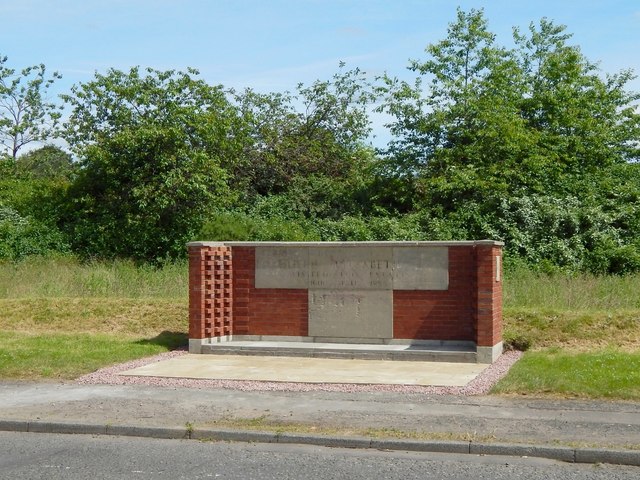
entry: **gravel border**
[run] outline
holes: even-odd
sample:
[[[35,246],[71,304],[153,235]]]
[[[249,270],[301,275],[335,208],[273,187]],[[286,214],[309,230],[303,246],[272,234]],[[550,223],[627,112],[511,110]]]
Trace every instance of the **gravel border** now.
[[[496,362],[489,366],[467,385],[462,387],[451,387],[400,385],[367,384],[303,383],[260,381],[221,380],[211,380],[180,378],[131,376],[122,376],[118,374],[135,368],[181,356],[188,353],[184,350],[173,351],[104,368],[90,374],[80,377],[75,382],[79,384],[140,385],[178,388],[211,389],[229,389],[243,391],[278,391],[301,392],[317,391],[355,393],[360,392],[391,392],[414,393],[434,395],[485,395],[504,376],[515,362],[522,356],[522,352],[514,351],[505,352]]]

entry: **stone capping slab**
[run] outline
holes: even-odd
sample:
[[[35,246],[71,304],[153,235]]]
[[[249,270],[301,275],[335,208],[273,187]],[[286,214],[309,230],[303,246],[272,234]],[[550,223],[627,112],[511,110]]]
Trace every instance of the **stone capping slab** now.
[[[338,242],[252,242],[226,241],[221,242],[203,241],[196,241],[187,243],[187,247],[252,247],[267,246],[316,247],[358,247],[367,246],[371,247],[382,246],[395,246],[399,247],[408,246],[440,246],[444,247],[467,246],[504,246],[504,242],[493,240],[478,240],[474,241],[360,241]]]

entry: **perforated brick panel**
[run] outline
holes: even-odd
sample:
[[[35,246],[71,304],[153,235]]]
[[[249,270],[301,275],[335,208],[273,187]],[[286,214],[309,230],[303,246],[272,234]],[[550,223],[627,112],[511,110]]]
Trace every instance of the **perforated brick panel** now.
[[[189,253],[190,267],[190,327],[189,332],[190,338],[205,338],[225,336],[233,334],[233,276],[232,251],[230,247],[217,246],[197,249],[191,248]]]

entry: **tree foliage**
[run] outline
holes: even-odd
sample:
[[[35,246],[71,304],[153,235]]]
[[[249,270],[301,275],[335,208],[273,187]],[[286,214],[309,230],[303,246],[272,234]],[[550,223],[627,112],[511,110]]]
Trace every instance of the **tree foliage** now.
[[[241,144],[242,129],[236,113],[227,100],[221,87],[213,87],[198,79],[195,71],[184,72],[147,70],[142,74],[137,67],[127,72],[111,70],[105,75],[97,74],[93,80],[75,87],[65,98],[72,110],[66,126],[66,138],[80,158],[81,169],[69,192],[69,209],[67,222],[74,247],[86,255],[121,256],[157,261],[182,255],[185,244],[199,229],[208,211],[217,203],[224,203],[229,194],[224,167],[237,161],[237,144]]]
[[[396,136],[387,153],[394,158],[407,181],[422,180],[422,192],[444,208],[456,208],[456,202],[482,197],[489,191],[495,192],[563,190],[566,175],[580,175],[591,170],[601,170],[615,163],[634,161],[639,158],[640,118],[634,105],[639,95],[626,92],[625,87],[633,75],[627,71],[602,79],[596,67],[581,54],[579,48],[566,44],[570,37],[563,28],[543,18],[538,26],[531,24],[527,35],[514,30],[517,48],[511,50],[496,45],[482,11],[472,10],[468,13],[458,10],[457,20],[450,25],[447,38],[427,47],[428,60],[414,61],[409,68],[419,74],[414,85],[386,78],[386,110],[395,117],[390,129]]]
[[[604,76],[570,41],[565,28],[545,19],[530,25],[527,33],[514,29],[515,47],[510,49],[497,45],[482,10],[458,11],[456,21],[449,26],[447,38],[426,47],[427,60],[411,62],[410,69],[419,75],[413,84],[386,77],[382,89],[387,98],[383,108],[395,118],[390,126],[396,137],[387,150],[385,162],[408,191],[433,238],[496,238],[505,240],[509,251],[533,263],[546,262],[568,268],[587,268],[599,271],[626,271],[634,261],[621,268],[608,260],[593,263],[594,251],[605,252],[599,245],[609,245],[609,251],[640,252],[637,244],[616,225],[625,208],[638,209],[636,200],[632,205],[609,201],[607,188],[629,190],[636,171],[630,163],[640,161],[640,115],[637,110],[638,95],[625,89],[633,74],[629,71]]]
[[[7,58],[0,55],[0,143],[5,151],[13,160],[17,158],[19,151],[25,146],[33,142],[46,141],[54,135],[61,115],[59,106],[47,98],[47,92],[54,82],[62,77],[56,72],[49,77],[43,64],[26,67],[19,72],[6,66]]]
[[[482,10],[458,11],[444,39],[427,46],[424,58],[410,61],[409,69],[416,79],[404,82],[386,75],[376,83],[358,69],[341,69],[330,79],[299,86],[292,92],[233,91],[204,83],[196,71],[110,70],[74,87],[64,98],[70,113],[63,135],[75,157],[52,145],[18,155],[12,146],[45,139],[58,119],[54,104],[46,102],[44,94],[57,76],[47,78],[43,65],[17,73],[0,63],[3,101],[0,128],[9,149],[0,167],[0,256],[15,258],[34,250],[34,238],[63,251],[67,245],[84,256],[122,256],[157,262],[185,254],[184,243],[198,236],[219,240],[438,240],[492,238],[505,241],[508,255],[541,269],[587,270],[598,273],[640,272],[640,96],[627,88],[634,75],[628,70],[607,76],[574,45],[566,28],[545,18],[515,31],[509,48],[499,43]],[[368,143],[373,105],[390,116],[391,143],[377,152]],[[20,129],[10,107],[20,104],[23,114]]]
[[[286,191],[291,183],[311,176],[335,179],[346,179],[369,159],[367,150],[364,145],[370,130],[370,122],[366,108],[374,100],[363,72],[357,69],[337,73],[330,80],[314,82],[310,87],[299,84],[295,95],[289,92],[261,94],[249,89],[235,95],[235,99],[250,132],[250,137],[243,151],[243,162],[238,164],[239,169],[233,174],[247,192],[248,196],[278,194]]]
[[[77,170],[77,166],[73,161],[72,156],[59,147],[52,145],[46,145],[42,147],[25,153],[21,155],[16,159],[15,166],[16,174],[20,177],[30,179],[42,179],[66,181],[71,181]]]
[[[21,216],[14,208],[3,206],[0,202],[0,260],[17,260],[36,255],[40,256],[60,254],[69,252],[69,246],[64,235],[59,230],[32,217]]]

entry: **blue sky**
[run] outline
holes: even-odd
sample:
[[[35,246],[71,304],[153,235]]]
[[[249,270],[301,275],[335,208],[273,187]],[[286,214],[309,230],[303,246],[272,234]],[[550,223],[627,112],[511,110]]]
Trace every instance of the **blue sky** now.
[[[90,80],[96,71],[103,72],[111,67],[123,69],[136,65],[165,69],[197,68],[207,82],[237,88],[252,87],[259,91],[280,91],[294,88],[298,82],[310,83],[316,79],[326,79],[336,72],[340,61],[362,69],[373,75],[385,72],[405,78],[408,60],[423,58],[424,47],[445,37],[447,24],[455,18],[456,8],[484,8],[491,30],[498,35],[498,43],[509,44],[513,25],[523,28],[545,16],[567,27],[590,61],[599,61],[604,72],[613,72],[630,67],[640,74],[640,2],[636,0],[591,1],[587,0],[496,0],[492,1],[396,0],[58,0],[0,0],[0,55],[9,56],[8,65],[17,68],[40,62],[64,75],[56,88],[66,92],[72,84]],[[640,80],[630,85],[640,91]]]

